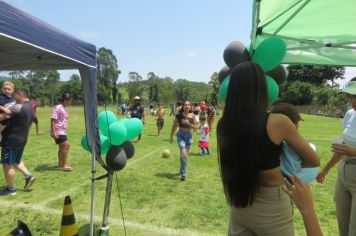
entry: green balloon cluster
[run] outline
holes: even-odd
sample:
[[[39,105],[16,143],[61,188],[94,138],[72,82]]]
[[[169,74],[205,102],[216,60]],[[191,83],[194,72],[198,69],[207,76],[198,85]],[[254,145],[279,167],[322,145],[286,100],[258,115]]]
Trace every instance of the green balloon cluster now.
[[[219,89],[219,93],[221,101],[225,102],[226,100],[228,90],[230,79],[230,75],[228,75],[223,81]]]
[[[270,103],[271,103],[275,102],[278,98],[279,92],[279,88],[277,83],[274,79],[269,76],[266,76],[266,80],[268,89],[268,98]]]
[[[277,37],[272,37],[265,40],[261,43],[259,44],[254,53],[252,57],[252,61],[260,65],[263,69],[266,72],[271,70],[278,66],[282,61],[285,56],[286,52],[286,45],[283,40]]]
[[[108,151],[110,149],[111,143],[110,145],[110,140],[104,135],[100,134],[100,138],[101,150],[100,154],[103,155],[105,155]],[[91,152],[91,151],[87,142],[87,136],[85,135],[84,134],[81,140],[81,145],[83,148],[85,150],[89,152]]]
[[[119,146],[126,142],[131,140],[135,138],[142,132],[143,127],[142,120],[135,118],[125,118],[121,120],[117,120],[116,116],[113,112],[109,111],[104,111],[99,113],[98,117],[99,125],[100,133],[101,131],[100,138],[101,150],[100,155],[106,155],[109,150],[112,146]],[[81,140],[81,145],[84,150],[91,152],[88,144],[86,135],[84,135]]]

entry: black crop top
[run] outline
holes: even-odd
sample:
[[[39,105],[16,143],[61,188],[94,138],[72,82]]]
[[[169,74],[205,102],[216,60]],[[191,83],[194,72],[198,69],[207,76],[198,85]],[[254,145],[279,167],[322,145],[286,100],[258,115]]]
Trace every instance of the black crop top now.
[[[183,112],[179,112],[176,116],[178,123],[179,128],[190,128],[190,126],[182,123],[182,120],[187,118],[185,114]]]
[[[280,166],[280,156],[282,149],[283,144],[281,141],[281,145],[277,145],[273,142],[271,140],[267,132],[267,123],[269,115],[269,112],[266,117],[266,127],[265,131],[263,135],[263,139],[261,143],[261,151],[262,155],[260,161],[260,170],[267,170],[275,168],[279,166]]]

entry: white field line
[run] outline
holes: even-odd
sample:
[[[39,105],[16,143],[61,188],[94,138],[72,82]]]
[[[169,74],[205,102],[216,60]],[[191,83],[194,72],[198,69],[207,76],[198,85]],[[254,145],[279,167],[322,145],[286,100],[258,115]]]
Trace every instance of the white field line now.
[[[182,229],[180,230],[172,228],[161,226],[157,226],[146,224],[142,224],[135,222],[125,220],[126,226],[152,232],[166,235],[183,236],[214,236],[214,234],[201,233],[187,229]],[[31,204],[31,205],[14,201],[8,201],[0,199],[0,205],[4,206],[8,206],[12,208],[20,208],[18,209],[24,208],[33,210],[38,212],[45,213],[51,215],[55,215],[59,216],[62,215],[62,211],[55,209],[49,208],[43,205],[37,204]],[[109,218],[109,225],[114,225],[122,228],[122,219],[117,219]],[[87,214],[74,213],[77,219],[88,221],[90,220],[90,216]],[[93,218],[96,222],[100,222],[102,219],[102,217],[97,216]],[[57,226],[60,227],[60,222]]]
[[[91,182],[89,178],[88,181],[78,186],[78,185],[72,188],[68,189],[67,190],[57,194],[57,195],[51,198],[49,198],[44,201],[40,202],[41,205],[46,205],[51,202],[63,198],[63,196],[72,195],[81,189],[88,185],[89,187],[91,184]],[[128,162],[127,166],[132,165],[132,164],[147,158],[159,151],[161,149],[155,149],[157,150],[147,153],[140,158],[136,159],[134,159]]]

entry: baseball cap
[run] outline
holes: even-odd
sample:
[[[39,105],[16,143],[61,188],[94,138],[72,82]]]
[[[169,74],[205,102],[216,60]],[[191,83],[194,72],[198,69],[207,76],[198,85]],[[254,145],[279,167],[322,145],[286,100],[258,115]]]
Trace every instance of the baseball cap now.
[[[356,95],[356,81],[350,81],[343,90],[340,91],[346,93],[353,95]]]
[[[300,120],[304,121],[301,117],[299,113],[296,108],[292,105],[288,103],[279,103],[275,105],[274,105],[271,110],[271,113],[279,114],[283,114],[290,118],[294,124],[295,123],[296,123],[300,121]]]

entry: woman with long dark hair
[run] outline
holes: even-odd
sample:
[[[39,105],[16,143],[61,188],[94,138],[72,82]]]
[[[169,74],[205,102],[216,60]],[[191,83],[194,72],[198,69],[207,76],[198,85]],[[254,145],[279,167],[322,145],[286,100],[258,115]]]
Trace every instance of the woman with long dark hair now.
[[[219,121],[217,126],[218,156],[223,186],[227,202],[231,207],[229,229],[229,235],[294,235],[294,232],[291,201],[287,193],[280,191],[285,182],[280,169],[280,157],[283,139],[304,159],[303,166],[319,166],[320,161],[316,154],[305,140],[301,137],[296,128],[289,118],[281,114],[271,114],[267,113],[268,99],[267,85],[264,72],[259,65],[249,62],[243,62],[234,68],[231,75],[223,116]]]
[[[196,129],[200,126],[196,121],[191,109],[191,105],[189,101],[184,101],[184,102],[173,123],[170,136],[170,143],[173,143],[173,136],[176,131],[178,126],[177,140],[180,150],[180,177],[183,182],[186,178],[186,173],[189,151],[192,141],[192,135],[191,128]]]

